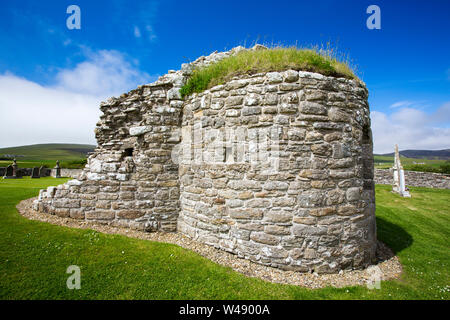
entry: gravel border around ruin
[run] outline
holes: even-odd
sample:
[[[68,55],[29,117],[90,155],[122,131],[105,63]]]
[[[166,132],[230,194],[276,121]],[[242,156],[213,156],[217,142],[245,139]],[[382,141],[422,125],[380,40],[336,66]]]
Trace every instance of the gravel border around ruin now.
[[[150,233],[82,220],[61,217],[37,212],[32,209],[32,202],[37,198],[30,198],[19,203],[16,207],[21,215],[31,220],[36,220],[62,226],[83,229],[90,229],[107,234],[118,234],[133,238],[174,244],[193,251],[214,262],[232,269],[246,276],[256,278],[275,283],[294,285],[314,289],[330,286],[339,288],[348,286],[363,285],[373,282],[377,266],[381,272],[381,280],[391,280],[400,278],[402,271],[402,267],[398,259],[386,245],[378,241],[377,257],[378,261],[376,265],[371,266],[363,270],[354,270],[342,271],[338,274],[331,274],[303,273],[292,271],[286,271],[258,264],[205,244],[199,243],[179,233],[168,233],[158,232]]]

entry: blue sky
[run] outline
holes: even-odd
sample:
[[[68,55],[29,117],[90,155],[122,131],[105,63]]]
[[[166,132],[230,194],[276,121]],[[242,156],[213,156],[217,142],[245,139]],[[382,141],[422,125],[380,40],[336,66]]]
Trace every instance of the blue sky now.
[[[450,1],[320,1],[152,1],[127,1],[123,0],[93,1],[76,0],[68,1],[42,1],[25,0],[2,2],[0,16],[0,112],[22,121],[25,113],[37,115],[26,123],[13,122],[0,128],[0,146],[49,142],[96,143],[92,131],[99,115],[98,102],[112,95],[117,95],[133,88],[139,84],[151,82],[170,69],[179,69],[181,64],[218,50],[230,49],[237,45],[250,45],[255,42],[309,45],[331,43],[342,52],[349,55],[357,66],[358,73],[366,83],[370,93],[370,104],[376,152],[389,152],[396,141],[402,149],[433,149],[450,148],[450,21],[449,17]],[[81,8],[81,30],[68,30],[66,26],[66,8],[73,3]],[[373,3],[381,8],[381,30],[369,30],[366,26],[366,8]],[[37,119],[45,125],[36,126]]]

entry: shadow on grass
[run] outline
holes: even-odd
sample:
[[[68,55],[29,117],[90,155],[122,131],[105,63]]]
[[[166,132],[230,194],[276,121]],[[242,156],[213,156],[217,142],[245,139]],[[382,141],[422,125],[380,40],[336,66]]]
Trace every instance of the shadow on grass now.
[[[392,250],[395,255],[401,251],[411,246],[413,242],[413,238],[408,232],[398,225],[390,222],[380,217],[376,217],[377,229],[377,238],[385,244]]]

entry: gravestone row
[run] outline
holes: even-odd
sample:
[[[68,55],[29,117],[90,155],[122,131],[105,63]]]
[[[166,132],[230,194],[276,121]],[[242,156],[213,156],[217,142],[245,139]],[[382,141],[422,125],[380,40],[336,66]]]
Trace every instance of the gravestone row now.
[[[16,159],[13,159],[13,164],[6,167],[4,172],[3,179],[15,179],[22,178],[23,172],[22,172],[24,169],[19,170],[18,166],[16,162]],[[31,173],[31,178],[37,178],[44,177],[48,176],[49,169],[43,166],[39,167],[36,167],[32,168]],[[56,165],[54,169],[56,170],[56,178],[61,178],[61,169],[59,164],[59,160],[57,160]]]
[[[8,166],[7,167],[5,171],[4,179],[17,179],[22,178],[21,174],[18,171],[18,167],[16,161],[16,159],[14,159],[13,162],[13,164]]]
[[[49,176],[47,175],[48,169],[46,167],[42,166],[40,167],[34,167],[32,171],[31,178],[37,178]]]

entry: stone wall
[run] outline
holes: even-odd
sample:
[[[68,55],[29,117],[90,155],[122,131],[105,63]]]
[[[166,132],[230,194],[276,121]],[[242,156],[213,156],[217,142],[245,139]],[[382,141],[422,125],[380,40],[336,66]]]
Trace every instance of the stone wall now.
[[[187,138],[191,147],[184,145],[180,171],[181,210],[178,225],[179,231],[197,240],[234,253],[256,262],[277,267],[303,271],[334,272],[348,267],[358,268],[368,264],[375,255],[376,239],[372,144],[366,88],[355,81],[325,77],[317,74],[290,70],[239,78],[188,98],[184,107],[182,128],[202,127]],[[258,140],[269,135],[277,142],[277,150],[262,150],[267,162],[255,161],[253,165],[250,160],[261,155]],[[231,141],[227,138],[233,130],[243,132],[241,141]],[[195,135],[202,135],[203,145],[195,141]],[[271,168],[273,160],[279,160],[276,168]],[[211,148],[209,137],[213,137],[215,147]],[[209,148],[212,154],[206,154]]]
[[[444,174],[425,172],[408,171],[404,171],[405,175],[405,180],[406,186],[418,187],[422,187],[444,189],[450,189],[450,175]],[[391,185],[393,182],[393,175],[392,170],[386,169],[375,169],[375,174],[374,179],[376,184],[387,184]]]
[[[93,154],[89,156],[87,165],[77,178],[57,187],[51,187],[41,191],[39,198],[34,205],[36,210],[71,218],[88,220],[150,231],[176,231],[179,208],[179,189],[178,166],[172,159],[172,150],[180,141],[177,131],[180,127],[183,102],[179,90],[194,67],[208,65],[242,50],[241,46],[229,51],[199,58],[191,64],[183,64],[181,71],[171,71],[151,84],[143,85],[117,98],[114,97],[100,104],[102,114],[95,130],[98,146]]]
[[[61,169],[60,173],[61,177],[65,177],[76,178],[83,172],[83,169],[71,169],[61,168],[60,171]],[[53,177],[57,176],[56,175],[56,169],[52,169],[50,175]]]
[[[174,99],[169,100],[167,96],[171,94],[172,82],[143,86],[117,98],[113,98],[101,104],[102,115],[96,129],[96,137],[99,145],[94,154],[89,157],[87,166],[78,178],[54,189],[50,188],[40,196],[49,200],[39,202],[39,209],[60,215],[146,230],[175,231],[179,205],[178,194],[178,167],[171,162],[171,148],[176,141],[170,141],[173,130],[179,127],[179,117],[182,105]]]
[[[21,176],[31,176],[33,168],[18,168],[18,175]],[[6,167],[0,167],[0,177],[5,175]],[[51,169],[47,168],[46,172],[46,176],[50,176],[51,172]]]
[[[66,177],[77,178],[79,174],[83,173],[83,169],[71,169],[61,168],[61,175],[62,177]],[[18,170],[20,175],[23,176],[31,176],[33,168],[19,168]],[[55,177],[56,175],[56,170],[54,169],[49,168],[48,167],[46,176],[50,176]],[[6,167],[0,167],[0,176],[3,176],[5,173]]]
[[[315,73],[294,71],[276,72],[239,77],[182,101],[179,90],[195,67],[207,65],[245,49],[239,47],[227,52],[214,54],[183,65],[180,71],[171,71],[154,83],[141,86],[119,97],[101,103],[102,114],[96,128],[97,148],[78,178],[59,186],[42,190],[33,208],[42,212],[150,231],[178,231],[197,240],[265,265],[302,271],[335,272],[341,269],[365,267],[375,256],[376,239],[372,144],[367,89],[358,81],[323,76]]]

